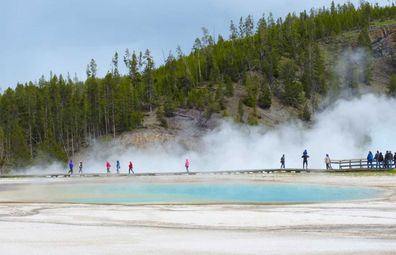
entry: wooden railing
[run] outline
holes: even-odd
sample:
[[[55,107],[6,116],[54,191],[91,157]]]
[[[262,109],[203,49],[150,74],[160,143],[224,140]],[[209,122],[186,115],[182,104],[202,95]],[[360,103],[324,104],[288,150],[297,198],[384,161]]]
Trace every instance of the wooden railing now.
[[[366,159],[348,159],[346,160],[331,160],[331,163],[333,167],[338,165],[338,168],[341,169],[371,169],[371,163],[369,167],[368,162],[368,160]],[[372,168],[375,169],[376,169],[376,162],[374,159],[372,162]],[[383,164],[381,164],[380,169],[383,169]]]

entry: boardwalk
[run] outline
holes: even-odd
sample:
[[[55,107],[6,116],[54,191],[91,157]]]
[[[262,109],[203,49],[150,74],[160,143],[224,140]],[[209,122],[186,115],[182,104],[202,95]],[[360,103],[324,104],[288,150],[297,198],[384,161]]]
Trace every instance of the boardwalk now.
[[[82,177],[105,177],[128,176],[170,176],[193,175],[235,175],[258,174],[263,174],[286,173],[329,173],[352,172],[377,171],[389,171],[389,169],[368,169],[363,167],[359,168],[355,167],[355,164],[351,164],[352,168],[348,168],[341,164],[348,164],[346,163],[341,163],[338,168],[328,170],[322,169],[299,169],[295,168],[285,169],[267,169],[245,170],[238,170],[216,171],[210,171],[182,172],[162,172],[140,173],[136,173],[132,175],[125,173],[116,174],[116,173],[109,174],[105,173],[91,173],[75,174],[71,175],[66,173],[28,174],[20,174],[0,175],[0,178],[46,178],[44,177],[51,178]],[[336,163],[341,161],[334,161],[333,166],[338,164]]]

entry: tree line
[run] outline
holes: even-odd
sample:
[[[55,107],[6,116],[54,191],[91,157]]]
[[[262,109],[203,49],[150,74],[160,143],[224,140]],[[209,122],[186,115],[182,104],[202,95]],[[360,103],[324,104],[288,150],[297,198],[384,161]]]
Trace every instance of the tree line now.
[[[371,22],[396,18],[396,8],[394,4],[382,7],[363,2],[357,7],[350,3],[335,6],[334,1],[329,8],[314,9],[296,14],[289,14],[284,18],[274,19],[272,15],[263,16],[256,23],[251,15],[240,19],[238,24],[231,21],[229,38],[219,35],[216,39],[203,27],[202,36],[196,39],[190,53],[186,54],[178,47],[175,54],[170,53],[163,65],[156,67],[150,51],[138,52],[127,50],[121,55],[115,52],[112,62],[112,67],[104,77],[97,77],[97,65],[93,58],[87,66],[85,81],[51,74],[48,80],[43,77],[37,82],[20,83],[13,89],[9,88],[0,95],[0,167],[21,167],[29,164],[36,160],[55,159],[65,161],[75,153],[98,137],[109,135],[114,137],[118,134],[141,127],[146,113],[155,113],[162,126],[167,127],[167,118],[173,116],[178,109],[195,109],[202,113],[202,120],[209,119],[213,113],[225,113],[227,99],[234,96],[235,88],[242,88],[246,96],[239,99],[237,121],[244,121],[244,106],[252,108],[253,112],[248,117],[249,124],[257,124],[256,108],[270,109],[274,96],[284,104],[296,108],[301,114],[302,119],[309,120],[311,112],[320,96],[326,94],[330,85],[330,74],[326,67],[324,54],[319,43],[323,38],[338,35],[346,31],[359,30],[358,45],[371,52],[371,44],[368,32]],[[351,87],[357,86],[352,62],[348,80]],[[364,80],[369,86],[370,80],[370,64],[368,61]],[[128,71],[126,74],[120,74],[119,65],[125,65]],[[394,77],[391,83],[395,84]]]

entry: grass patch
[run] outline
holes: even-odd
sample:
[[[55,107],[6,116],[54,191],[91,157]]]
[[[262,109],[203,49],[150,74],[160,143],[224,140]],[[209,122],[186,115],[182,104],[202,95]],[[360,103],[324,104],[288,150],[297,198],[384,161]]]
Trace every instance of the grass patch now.
[[[371,25],[376,27],[390,25],[396,24],[396,19],[392,19],[388,20],[377,20],[371,23]]]
[[[368,171],[354,172],[350,172],[336,173],[336,174],[344,176],[355,176],[353,177],[360,176],[392,176],[396,175],[396,169],[392,169],[394,170],[376,171]]]

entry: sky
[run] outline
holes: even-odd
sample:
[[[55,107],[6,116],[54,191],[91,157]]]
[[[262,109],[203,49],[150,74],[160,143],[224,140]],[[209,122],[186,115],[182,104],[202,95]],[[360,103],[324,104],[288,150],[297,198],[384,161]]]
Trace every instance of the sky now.
[[[278,0],[274,1],[260,0],[202,0],[198,1],[186,0],[111,0],[0,0],[0,91],[31,80],[36,82],[42,74],[48,78],[50,72],[65,75],[69,72],[72,78],[76,74],[79,79],[85,79],[86,66],[92,57],[98,63],[98,75],[103,76],[111,67],[111,59],[116,51],[123,55],[126,48],[137,51],[151,50],[157,65],[161,64],[170,51],[174,52],[179,44],[185,53],[189,52],[196,37],[201,37],[201,27],[207,27],[210,33],[216,37],[220,34],[228,38],[229,25],[231,20],[238,21],[241,16],[253,15],[256,21],[264,14],[273,13],[275,18],[282,17],[290,12],[298,12],[316,7],[329,6],[332,0],[308,0],[304,1],[290,0]],[[389,0],[376,0],[381,5],[388,4]],[[336,0],[335,3],[343,3],[347,1]]]

